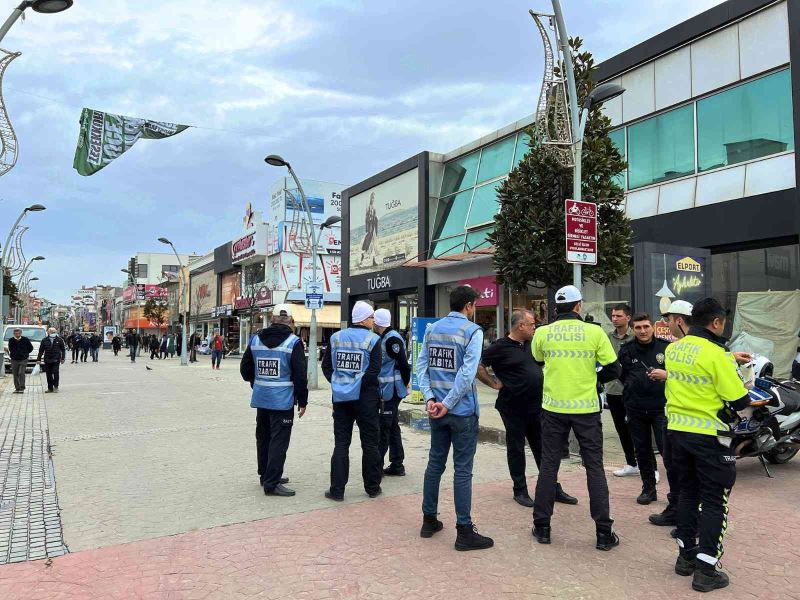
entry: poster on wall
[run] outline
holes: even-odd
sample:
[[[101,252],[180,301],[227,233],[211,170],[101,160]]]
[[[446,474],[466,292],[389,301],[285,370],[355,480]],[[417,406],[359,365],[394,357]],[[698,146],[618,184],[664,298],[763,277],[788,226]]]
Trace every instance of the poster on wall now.
[[[647,309],[650,315],[657,318],[668,310],[671,303],[675,300],[684,300],[692,304],[697,301],[709,295],[708,290],[710,283],[707,276],[707,258],[700,256],[655,252],[650,254],[650,293],[647,300]],[[656,336],[670,340],[674,339],[666,323],[662,318],[655,322]]]
[[[350,198],[350,275],[358,275],[398,266],[417,255],[418,237],[418,169],[416,168],[403,174]]]

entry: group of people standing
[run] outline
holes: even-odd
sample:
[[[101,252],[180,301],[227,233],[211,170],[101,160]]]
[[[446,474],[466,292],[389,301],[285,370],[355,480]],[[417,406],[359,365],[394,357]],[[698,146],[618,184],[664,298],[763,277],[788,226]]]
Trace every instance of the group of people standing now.
[[[80,362],[86,362],[89,356],[92,362],[99,362],[99,349],[102,344],[102,339],[96,332],[83,332],[75,329],[72,334],[68,335],[65,340],[66,346],[72,353],[72,357],[71,364],[76,364]]]

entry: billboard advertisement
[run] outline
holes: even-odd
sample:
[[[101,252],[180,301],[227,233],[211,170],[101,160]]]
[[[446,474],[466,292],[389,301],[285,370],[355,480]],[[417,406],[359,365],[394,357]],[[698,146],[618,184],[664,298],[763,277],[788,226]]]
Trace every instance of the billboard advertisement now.
[[[310,256],[287,252],[283,252],[268,259],[268,284],[272,289],[286,291],[304,289],[305,284],[314,281],[313,270],[313,264]],[[323,282],[325,287],[325,293],[341,293],[341,260],[339,256],[333,255],[318,255],[317,280]]]
[[[418,169],[416,168],[350,198],[350,275],[358,275],[399,266],[418,254]]]
[[[303,179],[301,183],[307,199],[314,223],[319,224],[323,223],[329,216],[341,216],[341,192],[346,186],[341,184]],[[275,228],[279,222],[294,220],[296,212],[300,207],[295,204],[299,202],[301,197],[292,177],[282,177],[272,185],[269,206],[269,221]],[[305,210],[301,213],[305,217]]]
[[[269,251],[269,255],[281,252],[295,252],[296,248],[293,242],[292,235],[290,231],[290,223],[283,222],[279,223],[271,240],[272,242]],[[319,253],[340,255],[342,246],[341,237],[341,228],[337,226],[329,228],[325,228],[319,235]]]

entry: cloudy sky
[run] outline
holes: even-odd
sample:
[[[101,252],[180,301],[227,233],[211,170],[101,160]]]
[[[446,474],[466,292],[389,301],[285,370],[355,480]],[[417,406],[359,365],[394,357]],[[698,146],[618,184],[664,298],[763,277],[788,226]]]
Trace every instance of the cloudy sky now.
[[[1,45],[24,54],[8,67],[3,83],[6,104],[21,145],[17,166],[0,180],[0,229],[3,239],[21,209],[32,202],[44,203],[49,210],[27,216],[26,255],[42,254],[48,259],[36,265],[40,295],[64,303],[73,288],[100,283],[119,284],[128,256],[137,251],[163,251],[156,237],[169,236],[181,252],[204,253],[238,234],[246,201],[265,210],[270,185],[281,173],[262,162],[267,153],[279,153],[290,159],[301,177],[352,184],[422,150],[446,152],[533,112],[543,69],[541,43],[527,9],[549,9],[548,0],[462,0],[458,2],[438,0],[297,0],[291,3],[266,0],[76,0],[74,8],[57,16],[28,12],[26,21],[17,23]],[[650,0],[646,9],[636,0],[564,0],[569,33],[583,37],[599,62],[716,4],[718,0]],[[145,140],[96,175],[81,178],[72,168],[80,112],[82,107],[197,126],[168,140]],[[18,4],[18,0],[0,0],[0,18]]]

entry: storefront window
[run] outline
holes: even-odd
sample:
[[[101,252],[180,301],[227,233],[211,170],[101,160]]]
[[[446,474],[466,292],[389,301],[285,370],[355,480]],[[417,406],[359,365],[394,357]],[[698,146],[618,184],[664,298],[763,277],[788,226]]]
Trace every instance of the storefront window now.
[[[434,239],[438,239],[455,235],[464,232],[466,219],[468,213],[473,190],[470,189],[439,201],[435,222],[434,235]]]
[[[475,227],[486,223],[493,222],[495,216],[499,210],[499,204],[497,196],[497,190],[505,180],[501,180],[496,182],[476,188],[472,201],[472,204],[466,224],[467,228]]]
[[[483,149],[480,162],[480,166],[477,181],[479,183],[487,181],[508,174],[511,169],[515,145],[515,136],[512,135]]]
[[[441,196],[445,196],[464,189],[473,187],[475,184],[480,152],[476,151],[468,155],[447,163],[444,171]]]
[[[698,167],[700,171],[722,167],[794,149],[794,135],[790,71],[786,69],[779,72],[748,82],[697,102]]]
[[[694,173],[694,116],[693,105],[687,105],[659,115],[627,127],[628,175],[629,188],[633,189],[644,186],[665,181]]]

